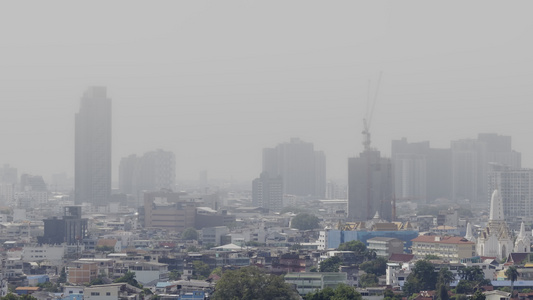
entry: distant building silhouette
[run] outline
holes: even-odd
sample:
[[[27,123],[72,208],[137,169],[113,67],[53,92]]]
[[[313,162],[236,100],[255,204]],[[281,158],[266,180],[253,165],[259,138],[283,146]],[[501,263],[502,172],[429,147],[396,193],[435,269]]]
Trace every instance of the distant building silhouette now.
[[[386,220],[391,220],[392,216],[393,187],[392,164],[390,159],[381,157],[380,152],[374,149],[368,149],[360,153],[359,157],[348,158],[348,218],[353,221],[366,221],[371,219],[378,213],[380,217]]]
[[[450,198],[452,186],[451,179],[451,149],[439,149],[431,148],[428,141],[409,143],[405,137],[400,140],[393,140],[391,149],[394,177],[394,195],[398,201],[412,201],[420,203],[427,203],[439,198]]]
[[[487,133],[483,134],[479,134],[477,139],[464,139],[451,142],[452,160],[452,199],[457,200],[468,199],[472,201],[487,201],[489,198],[489,192],[487,188],[488,180],[488,174],[490,170],[490,164],[494,164],[507,166],[513,169],[519,169],[521,166],[521,154],[511,149],[511,136],[504,136],[493,133]]]
[[[87,234],[87,224],[88,220],[86,218],[82,218],[82,213],[81,206],[68,206],[64,208],[64,214],[62,219],[54,218],[56,217],[43,220],[44,224],[44,235],[38,238],[38,242],[41,244],[60,244],[64,242],[68,244],[76,244],[85,238]]]
[[[84,94],[80,103],[80,110],[75,116],[75,203],[80,204],[85,202],[95,206],[106,206],[108,202],[111,192],[111,164],[112,126],[111,122],[112,116],[111,99],[107,98],[105,87],[91,87]]]
[[[176,166],[175,155],[173,152],[160,150],[147,152],[142,157],[138,157],[134,154],[121,159],[119,170],[119,188],[122,193],[136,195],[141,191],[159,191],[163,189],[171,190],[174,189],[176,173]]]
[[[312,143],[305,142],[297,138],[292,138],[290,142],[280,144],[274,148],[267,148],[263,149],[263,172],[267,173],[272,177],[282,176],[284,193],[300,196],[311,196],[317,198],[324,198],[326,188],[326,160],[323,151],[315,151]]]
[[[259,178],[253,179],[252,188],[252,205],[267,208],[274,211],[281,211],[283,208],[283,182],[280,176],[274,178],[270,177],[268,173],[262,172]]]
[[[494,170],[489,173],[489,181],[488,190],[499,190],[502,200],[503,211],[506,218],[511,223],[523,219],[529,219],[533,214],[533,169],[513,169],[508,167],[494,166]]]
[[[17,169],[9,166],[9,164],[4,164],[0,169],[0,183],[3,183],[16,184],[18,180]]]

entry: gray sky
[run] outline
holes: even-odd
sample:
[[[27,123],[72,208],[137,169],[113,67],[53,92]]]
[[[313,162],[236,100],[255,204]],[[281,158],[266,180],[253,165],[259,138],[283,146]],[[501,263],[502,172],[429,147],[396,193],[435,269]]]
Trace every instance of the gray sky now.
[[[381,70],[383,79],[371,126],[374,145],[388,155],[390,151],[390,140],[405,136],[411,141],[430,140],[434,147],[448,147],[451,139],[474,137],[480,132],[494,132],[513,136],[514,149],[522,152],[524,167],[533,167],[531,128],[533,81],[533,4],[529,1],[430,1],[86,1],[4,1],[0,13],[0,163],[9,163],[23,172],[45,175],[66,171],[72,177],[74,156],[74,118],[83,91],[90,85],[106,85],[113,102],[114,115],[113,176],[116,180],[120,157],[161,148],[176,152],[178,179],[197,178],[199,170],[207,169],[211,178],[252,179],[260,174],[261,150],[295,137],[314,143],[315,149],[326,151],[329,178],[346,178],[347,158],[362,151],[360,131],[365,113],[369,79],[374,86]]]

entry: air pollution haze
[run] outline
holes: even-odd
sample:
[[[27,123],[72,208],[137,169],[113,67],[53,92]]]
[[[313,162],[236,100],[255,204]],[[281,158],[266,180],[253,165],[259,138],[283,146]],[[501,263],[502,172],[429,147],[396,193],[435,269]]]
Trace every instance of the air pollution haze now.
[[[261,173],[262,150],[297,137],[325,153],[328,178],[347,179],[347,158],[358,155],[363,149],[361,132],[371,99],[377,94],[371,120],[372,146],[390,156],[391,140],[405,137],[412,142],[429,140],[432,147],[449,147],[451,139],[476,138],[478,133],[493,132],[513,137],[513,148],[521,152],[523,167],[533,167],[533,142],[530,131],[533,112],[533,23],[531,2],[463,1],[430,2],[424,1],[97,1],[86,2],[52,1],[18,2],[3,2],[0,12],[0,131],[3,141],[0,150],[0,163],[9,163],[23,173],[49,175],[62,172],[74,175],[74,115],[79,111],[81,95],[91,86],[105,86],[112,103],[112,178],[117,182],[119,159],[134,153],[141,154],[158,148],[175,152],[177,179],[196,179],[202,170],[208,170],[209,177],[249,181]]]

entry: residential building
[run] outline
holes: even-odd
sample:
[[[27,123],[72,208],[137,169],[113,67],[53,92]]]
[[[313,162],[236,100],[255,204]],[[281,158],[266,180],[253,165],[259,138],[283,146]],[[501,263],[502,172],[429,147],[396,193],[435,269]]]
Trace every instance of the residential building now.
[[[201,232],[202,232],[201,237],[203,245],[204,244],[222,245],[221,240],[223,236],[228,234],[230,232],[229,231],[228,227],[224,226],[218,226],[214,227],[207,227],[203,228]]]
[[[502,202],[504,214],[508,220],[519,219],[531,219],[533,215],[533,169],[514,169],[503,167],[499,167],[489,173],[489,189],[493,191],[498,189],[503,200]]]
[[[273,211],[281,211],[283,208],[283,181],[281,176],[274,178],[270,177],[267,172],[262,172],[260,177],[253,180],[252,187],[252,205],[261,207],[269,209]]]
[[[61,220],[56,217],[43,220],[44,224],[44,235],[38,238],[39,244],[61,244],[64,242],[68,244],[79,244],[87,235],[87,226],[88,219],[82,217],[81,206],[66,206],[64,209],[64,214]]]
[[[283,193],[299,196],[311,196],[315,198],[324,198],[326,189],[326,162],[324,153],[320,151],[315,151],[312,143],[305,142],[297,138],[293,138],[287,143],[282,143],[273,148],[267,148],[263,149],[263,156],[262,171],[267,173],[274,178],[281,177],[283,184]]]
[[[67,282],[71,284],[89,284],[90,282],[98,277],[98,262],[77,260],[70,263],[69,264],[66,269],[67,277]]]
[[[142,289],[132,286],[126,283],[112,283],[114,284],[97,285],[93,285],[89,287],[85,287],[83,291],[83,299],[88,300],[111,300],[122,299],[137,300],[142,299],[140,295],[142,291]]]
[[[476,255],[476,246],[474,242],[469,241],[463,237],[441,236],[418,236],[412,240],[412,253],[418,258],[423,258],[429,255],[434,255],[440,258],[449,260],[450,261],[458,261],[461,259],[472,257]]]
[[[106,87],[91,87],[84,94],[80,103],[80,110],[75,116],[75,204],[89,203],[93,206],[107,206],[111,192],[111,173],[112,115],[111,100],[106,96]]]

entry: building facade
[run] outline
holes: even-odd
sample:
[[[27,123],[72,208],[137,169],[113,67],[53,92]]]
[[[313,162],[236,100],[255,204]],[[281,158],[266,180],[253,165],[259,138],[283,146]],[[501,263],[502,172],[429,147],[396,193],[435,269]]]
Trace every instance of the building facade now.
[[[106,87],[91,87],[84,94],[81,100],[79,112],[75,116],[75,204],[88,203],[94,206],[107,206],[111,192],[111,175],[112,115],[111,100],[106,96]]]
[[[363,152],[357,157],[349,158],[348,163],[348,218],[353,221],[366,221],[372,219],[376,212],[384,219],[390,221],[392,217],[393,186],[392,167],[391,160],[387,158],[382,158],[379,151],[370,149]]]
[[[312,196],[316,198],[321,198],[325,197],[326,185],[326,160],[323,151],[315,151],[312,143],[305,142],[297,138],[293,138],[287,143],[278,144],[275,148],[267,148],[263,149],[263,156],[262,171],[268,173],[270,176],[275,178],[279,176],[282,177],[284,193],[299,196]]]
[[[274,211],[281,211],[283,208],[283,181],[281,176],[274,178],[270,177],[268,173],[262,172],[259,178],[253,179],[252,186],[252,205],[267,208]]]
[[[439,258],[457,262],[461,259],[469,258],[476,255],[476,244],[462,237],[442,236],[420,236],[412,240],[412,253],[418,258],[423,258],[429,255],[434,255],[439,257]]]

